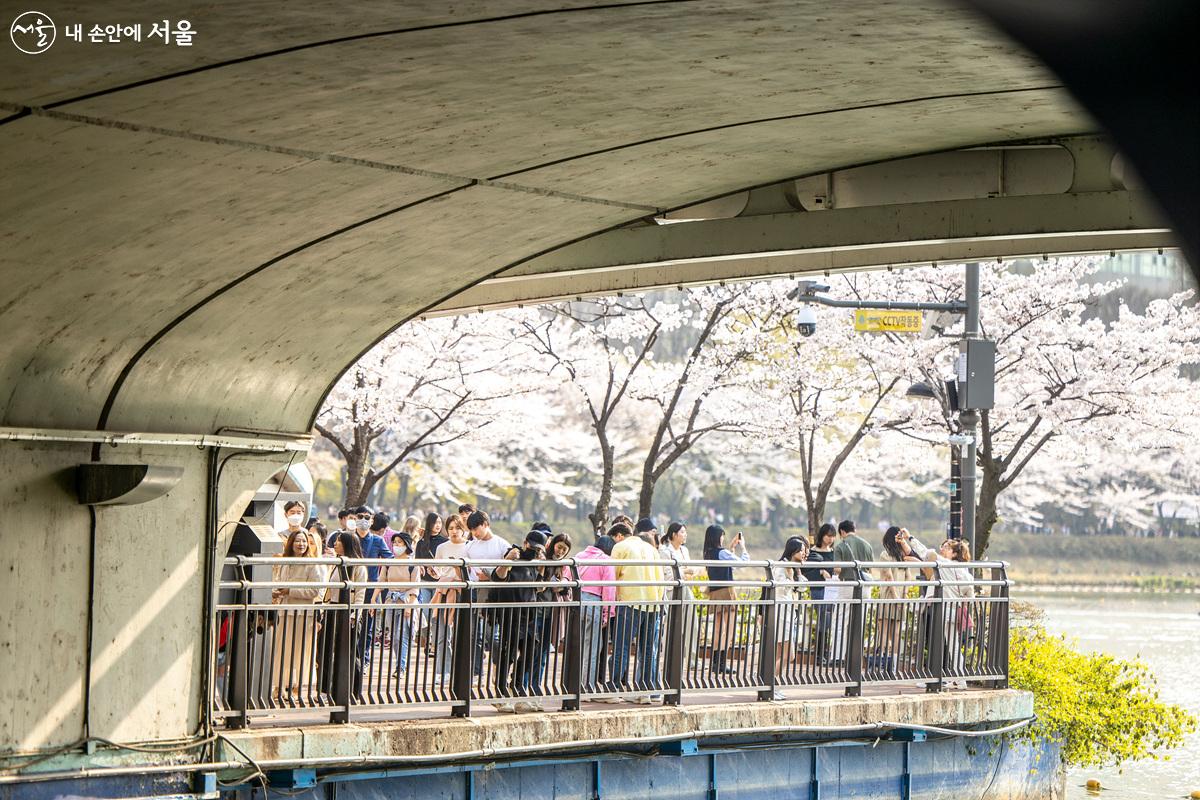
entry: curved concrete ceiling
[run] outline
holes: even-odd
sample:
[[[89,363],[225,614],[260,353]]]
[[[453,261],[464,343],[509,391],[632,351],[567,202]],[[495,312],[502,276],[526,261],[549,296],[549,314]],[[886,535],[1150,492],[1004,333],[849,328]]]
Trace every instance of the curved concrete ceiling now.
[[[10,115],[0,127],[4,190],[0,195],[0,425],[200,433],[229,427],[305,432],[327,388],[343,368],[394,326],[477,282],[601,231],[730,192],[854,165],[961,147],[1090,132],[1094,126],[1038,64],[962,9],[934,2],[855,3],[674,0],[589,5],[508,1],[483,3],[222,4],[190,17],[198,34],[192,48],[59,42],[41,57],[2,50],[0,101]],[[100,2],[55,11],[58,24],[154,20],[158,6]]]

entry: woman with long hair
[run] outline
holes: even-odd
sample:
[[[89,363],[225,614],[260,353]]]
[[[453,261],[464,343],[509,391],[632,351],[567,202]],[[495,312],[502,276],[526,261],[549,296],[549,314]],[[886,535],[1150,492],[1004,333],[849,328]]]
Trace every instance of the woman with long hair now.
[[[736,589],[727,583],[733,581],[733,567],[724,565],[709,565],[706,570],[709,583],[708,596],[712,621],[711,673],[722,676],[737,673],[735,669],[729,665],[727,655],[736,637]],[[725,529],[718,525],[710,525],[705,531],[704,560],[712,562],[730,562],[745,561],[749,559],[742,533],[738,531],[732,542],[732,551],[724,546]]]
[[[548,659],[548,650],[551,643],[560,651],[564,651],[567,628],[567,616],[564,609],[551,609],[551,623],[547,626],[551,633],[549,640],[542,645],[542,657],[543,665]],[[570,566],[546,567],[547,578],[554,586],[552,593],[559,602],[569,602],[571,598],[571,589],[563,585],[571,582],[573,578]],[[546,549],[547,553],[546,558],[551,561],[564,561],[570,556],[573,544],[567,533],[557,533],[550,536]]]
[[[394,558],[392,563],[381,569],[380,580],[387,582],[408,583],[413,585],[388,587],[385,603],[398,607],[387,611],[389,626],[392,633],[389,644],[392,656],[392,675],[397,677],[406,672],[409,657],[410,643],[415,637],[413,606],[418,602],[419,588],[416,584],[419,577],[417,568],[412,565],[413,553],[412,539],[406,532],[394,532],[391,537],[390,545]],[[417,613],[416,620],[422,620],[421,616]]]
[[[690,553],[686,545],[688,535],[688,531],[685,523],[678,521],[672,521],[661,538],[658,550],[666,560],[686,563],[691,560]],[[698,573],[697,569],[690,567],[683,567],[684,578],[691,579]]]
[[[435,512],[429,512],[426,516],[422,530],[424,536],[430,537],[437,536],[442,534],[443,525],[441,517]]]
[[[898,602],[906,596],[907,587],[896,583],[912,579],[914,574],[911,570],[889,567],[879,570],[879,579],[884,582],[879,588],[879,604],[876,616],[876,638],[874,646],[866,656],[866,668],[882,670],[886,676],[894,676],[905,619],[905,606]],[[919,561],[906,542],[907,531],[899,526],[890,526],[882,537],[883,552],[879,558],[883,561],[900,563]]]
[[[336,643],[340,638],[340,627],[344,619],[348,618],[352,637],[358,641],[352,648],[351,671],[352,677],[351,688],[355,698],[361,700],[362,696],[364,661],[372,650],[367,635],[366,616],[363,610],[351,608],[348,615],[333,613],[333,630],[330,639]],[[348,569],[349,580],[358,585],[351,588],[336,587],[330,590],[330,603],[357,605],[362,604],[366,597],[366,584],[369,578],[367,567],[358,563]],[[346,531],[340,531],[334,541],[335,556],[350,559],[363,559],[363,552],[359,535]],[[332,676],[332,667],[328,673]],[[332,652],[329,657],[332,662]]]
[[[822,584],[809,586],[810,598],[815,601],[833,600],[837,598],[837,587],[823,585],[838,580],[837,570],[814,566],[803,570],[804,577],[811,583]],[[829,635],[834,614],[834,607],[831,603],[821,602],[816,604],[817,613],[816,652],[818,663],[826,663],[829,658]],[[818,530],[808,555],[808,562],[818,564],[824,561],[834,561],[833,550],[837,537],[836,526],[826,522]]]
[[[964,643],[973,635],[975,627],[973,610],[974,589],[969,583],[974,579],[970,568],[955,565],[969,562],[971,558],[969,546],[965,540],[958,538],[944,540],[936,552],[926,549],[925,560],[938,562],[937,576],[943,581],[942,594],[945,605],[943,617],[943,675],[953,678],[946,683],[952,687],[966,688],[965,680],[956,677],[961,676],[964,665]],[[931,569],[926,573],[932,580],[935,571]]]
[[[775,656],[777,681],[794,662],[796,649],[797,636],[802,618],[802,607],[799,603],[803,598],[803,588],[798,584],[805,580],[801,568],[780,565],[772,567],[772,578],[776,586],[775,591],[776,614],[775,618],[776,648]],[[790,537],[786,542],[779,560],[785,564],[802,563],[807,559],[810,547],[807,540],[801,537]],[[774,689],[773,700],[787,699],[779,689]]]
[[[277,701],[300,700],[307,691],[315,671],[315,645],[319,628],[319,614],[313,607],[322,595],[322,590],[319,586],[278,587],[272,590],[272,603],[280,605],[307,606],[293,610],[279,609],[273,632],[272,696]],[[290,563],[272,567],[273,582],[318,584],[324,581],[324,572],[320,565],[309,563]],[[286,541],[282,557],[292,559],[310,558],[312,546],[310,533],[305,528],[292,531]]]
[[[437,513],[431,512],[425,516],[425,528],[414,528],[415,557],[420,560],[433,559],[439,547],[447,541],[447,537],[443,534],[443,522]],[[432,651],[428,638],[432,623],[429,605],[433,600],[439,575],[437,568],[425,566],[420,569],[423,585],[418,594],[418,601],[421,605],[425,624],[419,634],[421,645],[428,656]]]
[[[450,670],[455,610],[451,608],[439,608],[439,605],[453,604],[457,602],[460,590],[449,584],[461,579],[460,570],[453,566],[439,566],[430,569],[435,581],[433,591],[422,612],[428,621],[430,634],[434,640],[432,647],[434,672],[443,673]],[[467,539],[468,531],[464,518],[459,514],[451,514],[446,517],[447,540],[439,544],[431,557],[440,560],[467,558]]]

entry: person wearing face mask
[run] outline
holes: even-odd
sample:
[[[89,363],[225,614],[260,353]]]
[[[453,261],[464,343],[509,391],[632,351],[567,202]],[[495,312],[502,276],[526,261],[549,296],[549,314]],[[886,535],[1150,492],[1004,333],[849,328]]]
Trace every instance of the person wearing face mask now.
[[[387,515],[376,515],[370,507],[360,506],[355,509],[357,534],[363,559],[393,559],[392,552],[384,538],[377,533],[371,531],[377,522],[379,531],[383,531],[387,526]],[[366,610],[363,617],[364,634],[361,643],[361,656],[365,668],[370,662],[374,642],[375,622],[374,610]],[[367,568],[368,582],[378,582],[380,566],[370,564]],[[366,589],[364,603],[369,604],[377,601],[374,587]]]
[[[285,503],[284,508],[285,519],[287,524],[287,528],[277,532],[281,540],[286,543],[294,533],[303,529],[303,524],[307,517],[307,506],[301,501],[292,500]]]
[[[418,589],[418,569],[411,564],[413,556],[411,536],[402,532],[394,532],[391,537],[391,546],[396,564],[381,569],[381,580],[385,582],[401,582],[413,584],[408,586],[394,586],[387,589],[386,602],[397,607],[386,612],[392,633],[390,643],[393,666],[390,674],[398,677],[406,673],[409,655],[410,643],[415,636],[417,624],[424,621],[420,614],[413,614],[413,606],[417,603]]]
[[[292,610],[279,610],[273,630],[273,651],[275,658],[271,678],[273,700],[285,704],[305,697],[315,672],[315,645],[318,636],[319,614],[313,607],[323,593],[321,587],[309,586],[276,587],[272,591],[272,604],[309,607]],[[272,568],[272,581],[279,583],[320,583],[325,579],[320,565],[309,563],[286,563]],[[311,545],[308,531],[298,527],[287,539],[282,556],[288,559],[308,559]]]

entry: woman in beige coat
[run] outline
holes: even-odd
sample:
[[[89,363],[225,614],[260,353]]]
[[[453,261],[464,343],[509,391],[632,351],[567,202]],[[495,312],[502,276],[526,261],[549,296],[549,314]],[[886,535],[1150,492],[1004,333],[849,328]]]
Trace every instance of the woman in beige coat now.
[[[312,606],[319,601],[325,589],[318,585],[325,580],[327,568],[311,563],[289,563],[273,567],[273,582],[312,583],[313,586],[276,587],[272,592],[272,604],[299,607],[294,609],[281,609],[277,612],[273,634],[272,698],[276,700],[297,699],[306,693],[315,673],[315,645],[319,628],[319,612]],[[282,555],[286,558],[305,558],[310,556],[310,537],[306,530],[297,530],[289,536]]]

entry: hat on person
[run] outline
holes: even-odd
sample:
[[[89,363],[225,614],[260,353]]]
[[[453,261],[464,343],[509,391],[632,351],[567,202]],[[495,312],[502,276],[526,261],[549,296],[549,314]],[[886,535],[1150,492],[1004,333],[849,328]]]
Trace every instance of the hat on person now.
[[[552,529],[550,525],[542,520],[533,524],[530,531],[538,531],[548,535],[552,535]]]
[[[657,525],[649,518],[641,518],[636,524],[635,533],[646,533],[657,530]]]
[[[411,535],[405,532],[398,532],[392,536],[392,539],[400,538],[404,544],[407,552],[413,552],[413,544]]]

